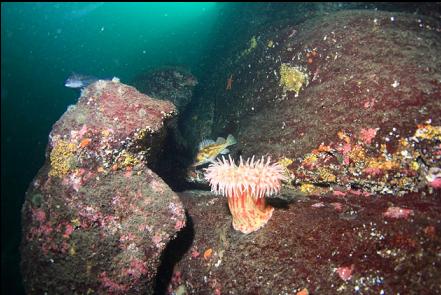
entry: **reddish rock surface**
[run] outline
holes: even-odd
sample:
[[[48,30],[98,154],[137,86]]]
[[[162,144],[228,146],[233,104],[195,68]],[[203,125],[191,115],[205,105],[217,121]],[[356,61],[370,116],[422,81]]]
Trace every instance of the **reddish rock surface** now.
[[[376,11],[342,11],[337,13],[311,19],[299,25],[291,25],[286,21],[282,24],[270,26],[254,35],[257,45],[249,54],[237,53],[218,71],[233,74],[235,78],[231,91],[225,90],[225,79],[219,79],[213,90],[216,94],[216,109],[214,113],[213,133],[218,134],[236,132],[244,155],[269,153],[293,158],[303,155],[323,142],[330,143],[341,129],[357,133],[363,128],[379,128],[378,137],[386,137],[395,127],[398,135],[403,137],[412,135],[418,125],[431,118],[434,125],[440,125],[441,111],[441,71],[441,61],[437,53],[441,46],[438,36],[441,30],[441,24],[432,18],[402,13],[392,13]],[[284,93],[283,87],[279,86],[280,78],[279,68],[282,63],[301,68],[308,74],[309,85],[305,83],[297,98],[293,91]],[[248,47],[248,40],[243,40],[243,50]],[[259,142],[254,141],[258,136]]]
[[[179,189],[185,186],[185,172],[187,167],[190,163],[190,159],[184,156],[191,153],[193,146],[188,137],[182,134],[182,130],[188,128],[193,129],[192,124],[183,123],[183,119],[185,118],[193,99],[195,87],[198,83],[196,77],[186,70],[179,67],[164,67],[140,74],[133,80],[133,85],[141,92],[158,99],[171,101],[176,107],[179,114],[171,126],[169,134],[163,147],[163,157],[158,158],[159,165],[156,170],[161,177],[175,189]]]
[[[241,154],[246,157],[268,155],[284,163],[295,184],[334,185],[342,187],[336,190],[362,189],[361,193],[400,194],[417,191],[424,186],[438,187],[441,176],[439,164],[441,157],[441,62],[438,52],[441,48],[440,36],[441,23],[432,17],[396,12],[349,10],[319,16],[295,25],[288,19],[283,19],[260,30],[243,42],[242,49],[237,48],[215,72],[211,89],[206,96],[215,98],[214,102],[209,100],[200,102],[202,111],[214,106],[210,118],[203,119],[199,133],[211,126],[212,137],[235,134],[239,144],[232,148],[233,154]],[[306,77],[298,93],[283,86],[281,65],[297,69]],[[235,77],[230,89],[226,89],[225,84],[231,76]],[[301,187],[302,191],[312,191],[306,187]]]
[[[304,196],[285,189],[280,198],[269,200],[277,208],[266,226],[254,233],[245,235],[232,229],[226,198],[213,196],[208,192],[190,191],[179,194],[189,214],[189,220],[194,228],[193,244],[184,257],[175,267],[174,274],[180,278],[170,282],[169,293],[184,288],[191,294],[293,294],[305,288],[312,294],[390,294],[403,293],[436,294],[441,292],[439,280],[441,260],[439,256],[441,241],[440,215],[441,201],[439,194],[427,194],[423,197],[411,193],[403,197],[385,196],[375,198],[352,195],[344,197],[328,195],[318,196]],[[383,215],[397,206],[414,212],[406,218],[397,218]],[[341,204],[341,211],[334,207],[335,202]]]
[[[125,293],[152,292],[154,276],[157,292],[207,294],[339,294],[440,293],[441,169],[441,95],[440,22],[428,16],[376,11],[341,11],[322,15],[299,24],[288,18],[249,27],[256,32],[241,41],[232,34],[228,59],[217,61],[195,101],[181,119],[181,129],[162,146],[166,133],[162,122],[176,112],[171,103],[153,100],[118,82],[99,82],[87,88],[76,107],[71,107],[51,132],[46,162],[29,189],[23,211],[23,271],[28,293],[40,293],[50,289],[62,293],[78,292]],[[184,225],[183,207],[175,195],[146,165],[159,167],[158,173],[172,185],[184,180],[182,173],[188,160],[181,156],[204,138],[225,136],[232,133],[239,141],[232,149],[232,156],[268,155],[285,167],[290,180],[285,183],[282,197],[269,200],[276,209],[268,224],[254,233],[245,235],[233,230],[226,200],[201,191],[190,191],[179,195],[188,213],[187,225],[176,240],[171,240]],[[281,64],[300,70],[307,77],[297,94],[281,84]],[[158,73],[160,91],[175,90],[176,74],[172,83]],[[187,178],[202,183],[203,170],[191,171]],[[78,269],[83,270],[79,278],[71,274]]]
[[[158,149],[166,132],[164,125],[176,112],[172,103],[153,99],[140,93],[136,89],[113,80],[96,82],[84,90],[77,104],[70,107],[53,128],[47,150],[47,160],[29,187],[22,211],[23,232],[21,249],[22,257],[22,271],[27,294],[86,294],[90,293],[113,294],[138,294],[152,291],[160,261],[160,256],[166,245],[185,225],[184,209],[176,194],[154,173],[147,166],[158,154]]]
[[[210,87],[194,112],[204,114],[191,126],[199,126],[192,135],[199,138],[236,135],[239,143],[231,149],[233,156],[269,155],[284,166],[291,179],[285,186],[284,201],[274,199],[275,214],[265,227],[253,234],[243,235],[233,230],[226,200],[206,193],[193,191],[181,194],[181,198],[194,225],[194,240],[191,248],[174,270],[180,279],[171,282],[169,292],[185,289],[192,294],[296,294],[306,288],[310,294],[373,294],[406,293],[436,294],[441,292],[439,264],[441,211],[441,77],[440,40],[441,26],[438,19],[414,14],[366,11],[342,11],[313,18],[299,24],[286,19],[269,23],[243,41],[232,40],[231,53],[212,73]],[[300,69],[307,77],[298,94],[281,86],[281,64]],[[190,172],[187,178],[195,182],[203,182],[201,170]]]

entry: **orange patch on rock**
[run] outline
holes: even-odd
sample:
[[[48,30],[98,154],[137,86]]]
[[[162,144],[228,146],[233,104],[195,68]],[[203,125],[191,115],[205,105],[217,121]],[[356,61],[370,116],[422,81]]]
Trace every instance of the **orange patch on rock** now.
[[[86,138],[82,140],[79,145],[80,148],[83,148],[89,145],[91,141],[91,139],[87,138]]]
[[[309,295],[309,292],[307,288],[303,288],[302,290],[296,293],[296,295]]]
[[[213,250],[210,248],[206,250],[203,255],[204,259],[207,260],[211,258]]]

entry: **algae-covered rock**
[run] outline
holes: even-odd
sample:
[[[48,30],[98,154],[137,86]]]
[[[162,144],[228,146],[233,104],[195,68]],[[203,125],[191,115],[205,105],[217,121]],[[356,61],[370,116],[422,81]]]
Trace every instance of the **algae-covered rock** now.
[[[23,234],[21,247],[23,279],[27,294],[128,294],[153,293],[154,284],[160,262],[160,255],[167,244],[185,224],[184,210],[177,196],[148,166],[158,155],[161,142],[165,136],[167,120],[177,112],[171,103],[153,99],[118,81],[97,81],[84,90],[77,104],[73,106],[56,122],[50,135],[46,161],[29,187],[22,211]]]

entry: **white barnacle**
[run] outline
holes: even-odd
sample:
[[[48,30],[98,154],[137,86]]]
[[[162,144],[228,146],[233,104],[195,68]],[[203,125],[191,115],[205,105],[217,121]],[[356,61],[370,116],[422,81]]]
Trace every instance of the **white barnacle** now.
[[[138,115],[141,117],[144,117],[147,113],[145,109],[141,109],[138,111]]]
[[[107,85],[107,81],[103,80],[98,80],[95,84],[96,90],[99,91],[103,90],[106,86]]]

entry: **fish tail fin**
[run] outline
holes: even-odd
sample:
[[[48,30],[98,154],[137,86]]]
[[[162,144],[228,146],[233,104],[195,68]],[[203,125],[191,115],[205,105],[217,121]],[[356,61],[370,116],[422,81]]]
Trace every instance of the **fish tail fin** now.
[[[230,150],[228,148],[224,148],[226,149],[222,150],[220,154],[224,155],[230,153]]]
[[[229,134],[226,140],[226,142],[227,146],[233,145],[238,143],[237,142],[233,135]]]

